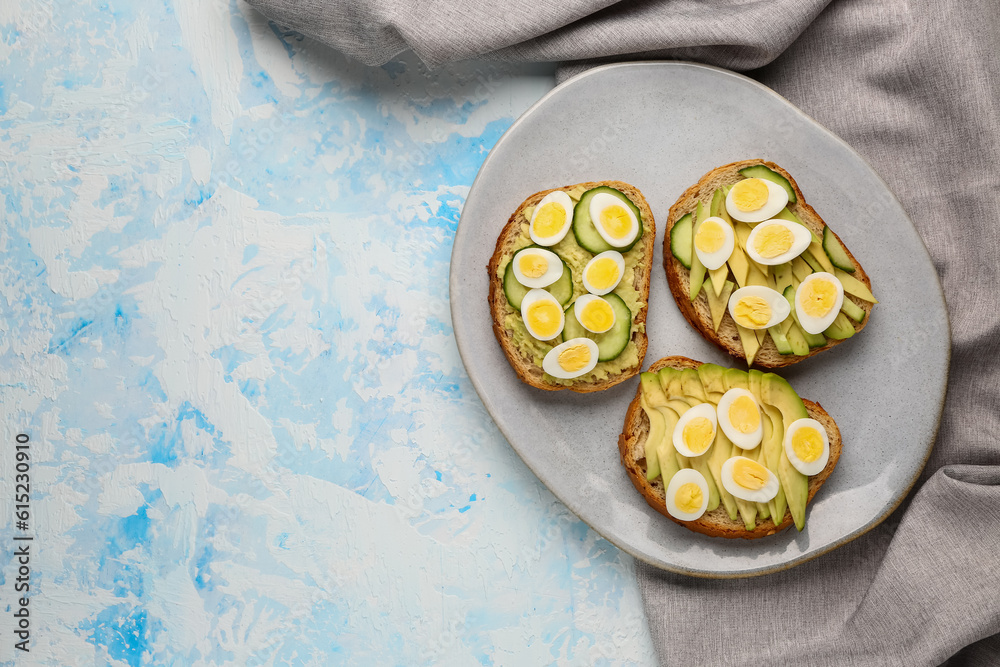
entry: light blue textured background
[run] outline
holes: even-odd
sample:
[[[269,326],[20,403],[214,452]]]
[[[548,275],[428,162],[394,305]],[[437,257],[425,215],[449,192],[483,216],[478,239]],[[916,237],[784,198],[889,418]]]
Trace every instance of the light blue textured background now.
[[[447,286],[451,246],[465,196],[487,151],[516,117],[553,85],[552,68],[469,64],[428,72],[413,58],[370,69],[271,25],[238,2],[36,2],[0,2],[0,562],[0,660],[22,664],[284,664],[419,665],[654,664],[630,559],[571,515],[528,471],[490,421],[465,374],[452,335]],[[13,441],[19,431],[32,436],[31,654],[13,649]]]

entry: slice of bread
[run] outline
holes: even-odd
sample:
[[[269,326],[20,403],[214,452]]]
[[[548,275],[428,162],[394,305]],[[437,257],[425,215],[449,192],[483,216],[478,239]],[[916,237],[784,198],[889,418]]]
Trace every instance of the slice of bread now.
[[[665,516],[691,530],[708,535],[730,538],[759,538],[774,534],[793,523],[791,512],[787,511],[781,521],[777,523],[770,518],[763,520],[758,519],[754,530],[748,532],[739,517],[736,521],[731,520],[723,504],[694,521],[681,521],[668,514],[665,499],[665,488],[660,477],[650,483],[646,478],[645,444],[650,425],[645,412],[640,405],[641,385],[626,414],[623,430],[619,437],[619,449],[621,462],[633,484],[646,500],[649,505]],[[807,503],[811,501],[836,466],[842,451],[842,442],[839,429],[827,412],[817,403],[802,399],[810,417],[820,422],[826,429],[830,445],[829,461],[824,469],[818,474],[809,478]],[[681,356],[664,357],[651,365],[649,371],[657,371],[668,366],[676,369],[697,368],[703,363]]]
[[[826,223],[806,201],[801,189],[789,173],[775,163],[756,158],[732,163],[714,169],[705,175],[694,185],[688,188],[670,209],[664,237],[664,266],[670,290],[683,316],[706,339],[733,357],[745,360],[746,356],[734,321],[727,310],[717,333],[713,327],[712,315],[704,291],[692,302],[689,297],[690,271],[672,255],[670,246],[671,230],[680,218],[689,213],[693,213],[699,200],[706,206],[710,206],[715,189],[725,186],[730,186],[744,178],[738,171],[750,166],[763,165],[785,177],[795,191],[797,202],[788,204],[788,209],[821,239]],[[831,339],[823,346],[811,349],[808,355],[780,354],[769,335],[753,359],[753,366],[766,369],[778,368],[790,365],[828,349],[844,341]],[[868,321],[873,304],[845,293],[844,298],[852,301],[866,312],[862,323],[852,322],[856,333],[864,328]],[[853,275],[871,289],[871,282],[861,265],[845,246],[841,243],[855,268]]]
[[[499,235],[494,252],[487,266],[489,285],[488,297],[494,334],[515,373],[523,382],[539,389],[554,390],[570,389],[575,392],[585,393],[604,390],[636,375],[641,369],[647,347],[645,325],[656,229],[651,209],[641,192],[632,185],[619,181],[602,181],[575,184],[538,192],[527,198],[513,213]],[[520,314],[509,303],[504,292],[502,282],[503,271],[516,251],[531,244],[527,231],[529,222],[524,209],[535,206],[544,196],[558,189],[577,194],[600,186],[607,186],[620,191],[640,210],[643,231],[639,241],[625,254],[626,260],[637,255],[641,260],[614,291],[619,292],[629,280],[638,297],[638,311],[632,313],[633,321],[631,339],[623,354],[633,348],[636,355],[635,363],[611,372],[607,371],[617,360],[599,362],[593,372],[571,380],[559,380],[544,373],[539,359],[518,346],[513,331],[505,326],[505,319],[513,314],[520,319]],[[574,274],[574,300],[584,293],[580,276]],[[564,243],[575,244],[574,233],[570,230]],[[562,340],[558,336],[549,347],[553,347]],[[559,253],[559,244],[550,249]]]

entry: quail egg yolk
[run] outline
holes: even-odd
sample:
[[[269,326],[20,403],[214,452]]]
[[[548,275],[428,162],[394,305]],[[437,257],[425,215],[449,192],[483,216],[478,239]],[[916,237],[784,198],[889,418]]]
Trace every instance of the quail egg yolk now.
[[[794,452],[799,459],[805,463],[810,463],[817,460],[822,455],[824,447],[823,440],[821,434],[814,428],[803,426],[797,430],[792,437],[791,445]]]
[[[837,300],[837,291],[835,285],[828,280],[814,279],[805,284],[802,288],[802,293],[799,297],[801,305],[806,313],[813,317],[821,317],[829,313]]]
[[[532,330],[536,332],[541,338],[550,338],[555,336],[559,328],[561,311],[556,302],[548,300],[539,300],[527,307],[526,318]]]
[[[580,322],[583,326],[589,330],[596,331],[605,331],[612,326],[614,319],[614,313],[610,305],[602,299],[594,299],[586,304],[582,310]]]
[[[793,236],[792,231],[781,225],[775,224],[763,228],[755,235],[754,242],[755,249],[760,256],[768,259],[776,257],[789,251],[793,244]]]
[[[566,348],[558,356],[558,361],[559,365],[564,371],[571,372],[576,372],[585,367],[590,361],[590,351],[586,345],[582,344],[577,344]]]
[[[760,425],[760,417],[759,410],[752,398],[745,396],[738,396],[731,404],[729,410],[729,420],[733,427],[740,432],[746,434],[755,432]]]
[[[764,298],[757,296],[747,296],[738,300],[733,310],[736,321],[743,326],[757,327],[761,327],[765,325],[770,321],[771,315],[771,309],[768,303]]]
[[[688,422],[684,427],[682,436],[685,444],[689,449],[697,455],[706,451],[712,443],[714,436],[712,424],[709,419],[702,417],[698,417]]]
[[[733,186],[733,202],[740,211],[749,212],[759,210],[766,204],[769,194],[769,190],[765,182],[758,178],[751,178],[740,181]]]
[[[733,463],[732,473],[733,481],[740,486],[749,490],[757,490],[763,488],[769,479],[769,474],[766,468],[757,462],[747,459],[739,459]]]
[[[632,223],[630,218],[624,207],[616,205],[611,205],[600,212],[601,222],[608,235],[615,239],[621,239],[627,236],[631,230]]]
[[[703,252],[708,253],[713,253],[719,251],[722,247],[726,239],[724,231],[720,224],[711,219],[702,223],[699,227],[694,240],[696,247]]]
[[[566,219],[566,209],[558,203],[550,202],[540,208],[535,217],[533,223],[534,229],[537,234],[542,237],[550,237],[556,235],[562,228]]]
[[[690,514],[697,513],[701,507],[703,500],[702,490],[697,484],[689,482],[680,486],[676,492],[674,500],[677,507],[681,512]]]
[[[548,262],[545,257],[530,253],[522,253],[518,260],[520,270],[527,278],[538,278],[544,275],[548,269]]]
[[[616,284],[619,278],[619,271],[617,263],[611,258],[607,257],[594,261],[590,266],[587,272],[587,279],[594,289],[603,290],[614,284]]]

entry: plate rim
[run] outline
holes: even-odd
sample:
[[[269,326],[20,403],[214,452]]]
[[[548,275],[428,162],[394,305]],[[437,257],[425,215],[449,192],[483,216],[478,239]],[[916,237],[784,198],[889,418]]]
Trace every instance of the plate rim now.
[[[775,565],[737,571],[722,571],[680,567],[651,560],[626,543],[611,537],[582,517],[575,503],[565,499],[552,488],[545,475],[530,464],[512,443],[506,427],[494,417],[492,405],[478,379],[468,372],[467,356],[474,353],[466,347],[467,342],[455,334],[456,310],[455,294],[459,276],[455,272],[455,255],[459,237],[468,227],[463,228],[462,219],[465,215],[465,203],[456,230],[449,264],[449,307],[455,341],[466,373],[488,414],[511,448],[525,465],[557,500],[567,507],[576,517],[603,538],[637,560],[663,571],[704,579],[730,579],[751,578],[784,571],[820,557],[866,534],[885,521],[908,498],[926,467],[937,441],[946,400],[951,367],[952,342],[951,323],[944,291],[936,271],[934,283],[942,302],[946,337],[943,380],[937,399],[937,411],[933,425],[933,434],[911,479],[894,502],[881,513],[857,529],[823,547]],[[922,237],[893,191],[862,155],[841,138],[777,92],[748,76],[715,66],[689,61],[639,60],[598,65],[577,74],[556,85],[521,114],[498,139],[482,162],[465,200],[475,192],[486,166],[498,150],[527,118],[563,88],[580,80],[609,70],[641,67],[698,69],[740,80],[775,98],[850,153],[869,173],[900,209],[913,230],[928,263],[933,267],[933,260]]]

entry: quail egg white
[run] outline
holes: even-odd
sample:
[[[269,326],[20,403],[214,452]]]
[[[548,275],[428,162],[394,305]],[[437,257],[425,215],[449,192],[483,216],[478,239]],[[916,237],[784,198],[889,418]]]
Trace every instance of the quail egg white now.
[[[610,250],[598,254],[589,261],[583,270],[582,281],[585,289],[592,294],[599,295],[604,295],[615,289],[624,275],[625,267],[624,257],[618,251]]]
[[[741,456],[735,456],[728,459],[723,463],[720,476],[724,488],[735,497],[749,502],[767,502],[775,497],[779,488],[779,481],[777,476],[760,463],[749,458]]]
[[[753,449],[762,441],[763,429],[759,406],[753,394],[748,390],[734,387],[723,394],[717,405],[718,425],[733,444],[743,449]]]
[[[689,457],[699,456],[705,453],[714,442],[717,425],[717,416],[715,408],[711,403],[701,403],[684,412],[678,421],[672,435],[673,444],[679,454]]]
[[[526,248],[515,254],[512,260],[513,264],[513,273],[518,282],[529,288],[544,288],[557,281],[561,276],[564,269],[562,260],[553,252],[540,248]]]
[[[551,246],[560,242],[566,235],[571,225],[575,205],[570,197],[564,191],[553,191],[541,199],[534,209],[529,225],[529,234],[533,242],[542,246]]]
[[[789,316],[791,308],[787,300],[781,294],[774,290],[763,286],[747,286],[734,291],[729,299],[728,308],[729,313],[736,323],[746,328],[755,330],[768,328],[783,321]]]
[[[823,425],[819,422],[810,418],[803,418],[793,422],[786,430],[783,442],[784,451],[793,467],[804,475],[809,476],[816,475],[825,468],[829,459],[830,449],[828,435]]]
[[[609,330],[614,326],[616,319],[614,310],[606,300],[599,296],[591,294],[586,294],[579,297],[574,304],[574,313],[578,321],[585,329],[594,333],[603,333]]]
[[[698,520],[705,512],[709,501],[709,489],[705,478],[699,471],[689,468],[678,470],[671,478],[665,492],[665,502],[668,513],[677,520],[688,521]]]
[[[548,292],[542,289],[531,289],[523,296],[521,307],[521,313],[524,324],[530,335],[539,340],[544,341],[553,339],[562,332],[565,321],[563,308],[559,302]]]
[[[725,264],[732,254],[735,247],[735,234],[730,224],[721,218],[713,216],[705,219],[698,227],[694,235],[694,247],[697,257],[708,270],[715,270]]]
[[[780,185],[768,180],[757,178],[748,178],[740,181],[733,185],[728,194],[725,203],[726,209],[730,216],[737,220],[749,223],[761,222],[772,218],[780,212],[788,203],[788,194]]]
[[[593,370],[598,361],[599,351],[596,343],[590,339],[582,337],[568,340],[554,347],[544,357],[542,365],[544,372],[554,377],[562,379],[571,379],[585,374]]]
[[[761,223],[752,230],[747,239],[746,250],[748,256],[761,265],[776,265],[788,262],[800,255],[808,248],[812,240],[812,236],[809,230],[801,224],[779,219],[773,219]]]
[[[844,295],[843,285],[837,277],[827,272],[819,272],[808,275],[801,283],[796,291],[794,300],[797,318],[800,326],[810,334],[818,334],[830,327],[843,305]]]
[[[600,236],[610,245],[617,248],[628,246],[636,239],[639,229],[639,224],[635,214],[629,206],[618,197],[606,192],[601,192],[594,195],[590,201],[589,208],[591,219]]]

